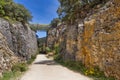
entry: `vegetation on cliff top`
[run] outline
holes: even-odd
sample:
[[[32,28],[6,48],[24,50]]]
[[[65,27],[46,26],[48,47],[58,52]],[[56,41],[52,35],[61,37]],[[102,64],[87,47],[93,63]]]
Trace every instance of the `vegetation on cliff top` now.
[[[60,19],[62,19],[64,21],[68,22],[69,21],[71,23],[75,21],[76,19],[81,18],[85,18],[89,11],[90,9],[91,11],[91,7],[92,8],[99,4],[104,3],[109,0],[59,0],[60,4],[60,5],[57,11],[58,14]]]
[[[8,20],[18,21],[23,22],[27,22],[31,20],[32,18],[31,14],[23,5],[15,3],[15,2],[12,1],[14,0],[0,0],[0,17],[4,18]]]
[[[57,27],[57,26],[60,22],[63,23],[71,24],[75,23],[78,19],[84,19],[88,14],[92,9],[93,11],[93,8],[97,7],[98,4],[103,4],[107,2],[108,1],[110,0],[58,0],[60,4],[60,5],[57,11],[59,18],[56,18],[51,21],[51,26],[53,27]]]

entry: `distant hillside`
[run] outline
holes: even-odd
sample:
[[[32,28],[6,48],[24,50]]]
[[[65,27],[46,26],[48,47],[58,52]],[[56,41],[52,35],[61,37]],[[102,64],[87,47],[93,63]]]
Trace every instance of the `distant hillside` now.
[[[41,30],[48,30],[49,29],[49,25],[47,24],[30,24],[30,28],[34,31]]]

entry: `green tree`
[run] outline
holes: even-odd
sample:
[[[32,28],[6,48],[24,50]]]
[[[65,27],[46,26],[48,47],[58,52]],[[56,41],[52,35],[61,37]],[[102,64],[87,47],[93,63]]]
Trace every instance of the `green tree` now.
[[[18,21],[24,22],[31,21],[32,17],[30,13],[23,5],[19,4],[15,5],[14,6],[13,11],[15,19]]]
[[[13,2],[13,0],[1,0],[0,3],[0,15],[1,17],[5,17],[5,18],[14,20],[22,22],[26,22],[31,21],[32,17],[31,14],[23,5],[19,4]]]
[[[108,0],[58,0],[60,4],[60,5],[57,11],[58,14],[60,19],[65,22],[70,23],[74,23],[77,19],[81,18],[81,19],[86,17],[86,16],[90,9],[94,7],[96,5],[100,3],[105,3],[106,1],[110,1]]]
[[[2,0],[0,2],[0,16],[3,16],[5,13],[3,8],[5,4],[5,2],[6,1]]]
[[[57,27],[60,22],[61,22],[59,18],[54,18],[51,22],[50,26],[53,27]]]

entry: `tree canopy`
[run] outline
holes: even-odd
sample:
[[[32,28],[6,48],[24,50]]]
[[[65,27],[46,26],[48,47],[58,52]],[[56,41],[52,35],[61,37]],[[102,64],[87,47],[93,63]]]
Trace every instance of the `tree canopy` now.
[[[90,9],[94,7],[96,5],[101,3],[105,3],[106,1],[110,1],[108,0],[58,0],[60,4],[60,5],[57,11],[58,14],[60,19],[63,21],[72,23],[76,21],[75,20],[78,18],[82,18],[81,19],[86,17],[86,16]]]
[[[62,21],[58,18],[54,18],[51,22],[50,26],[53,27],[53,28],[58,26],[58,24]]]
[[[23,22],[27,22],[31,20],[32,18],[31,14],[23,5],[15,3],[15,2],[12,1],[14,0],[1,0],[0,3],[0,17],[4,17],[4,18],[9,20],[10,19],[17,21]]]

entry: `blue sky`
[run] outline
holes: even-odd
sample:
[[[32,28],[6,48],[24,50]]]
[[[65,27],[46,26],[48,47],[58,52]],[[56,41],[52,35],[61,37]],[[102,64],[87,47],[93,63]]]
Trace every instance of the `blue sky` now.
[[[39,38],[46,37],[47,35],[46,31],[37,31],[36,34],[38,37]]]
[[[49,24],[50,23],[52,19],[57,17],[57,15],[56,11],[59,5],[58,0],[13,0],[17,3],[19,3],[24,5],[32,14],[33,18],[32,22],[35,23],[45,24]]]

